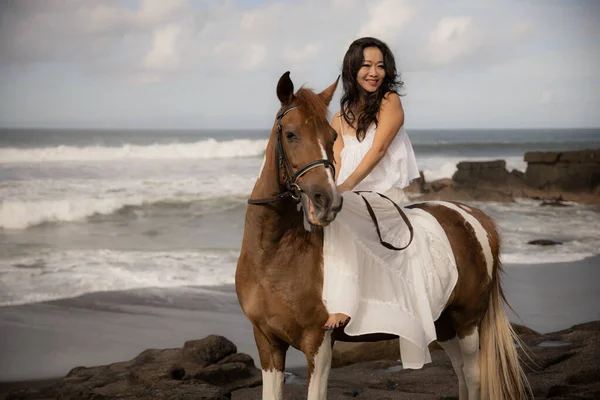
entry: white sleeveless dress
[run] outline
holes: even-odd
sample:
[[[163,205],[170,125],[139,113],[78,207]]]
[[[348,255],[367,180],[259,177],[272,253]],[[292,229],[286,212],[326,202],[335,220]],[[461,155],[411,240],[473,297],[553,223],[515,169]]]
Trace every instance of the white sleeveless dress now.
[[[332,223],[324,229],[324,278],[323,297],[329,313],[343,313],[352,317],[345,329],[346,334],[353,336],[371,333],[390,333],[400,336],[400,351],[404,368],[420,368],[431,360],[427,345],[436,339],[434,323],[441,313],[456,283],[458,275],[448,240],[442,228],[430,214],[418,209],[404,209],[414,228],[414,239],[405,251],[389,250],[382,245],[362,197],[353,191],[365,190],[383,193],[400,204],[407,201],[402,189],[419,175],[411,142],[402,126],[386,154],[369,175],[351,192],[344,192],[343,208]],[[363,193],[375,212],[379,223],[382,239],[397,247],[405,246],[409,239],[409,232],[398,212],[389,201],[373,193]],[[338,179],[339,185],[353,172],[372,145],[376,129],[372,124],[361,143],[353,136],[341,134],[344,142]]]

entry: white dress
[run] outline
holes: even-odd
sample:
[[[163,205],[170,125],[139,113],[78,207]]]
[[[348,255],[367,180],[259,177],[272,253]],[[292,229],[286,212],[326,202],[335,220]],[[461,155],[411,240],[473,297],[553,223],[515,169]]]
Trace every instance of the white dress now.
[[[353,191],[368,190],[382,193],[402,204],[406,199],[402,190],[419,174],[411,142],[402,126],[386,154],[369,175],[351,192],[343,193],[344,200],[342,209],[333,222],[324,229],[324,278],[323,297],[329,313],[343,313],[352,317],[344,331],[351,336],[372,333],[390,333],[400,336],[400,350],[404,368],[420,368],[431,359],[427,345],[436,339],[434,323],[441,313],[456,283],[458,273],[448,240],[442,228],[430,214],[418,209],[403,209],[414,228],[414,239],[405,251],[389,250],[382,245],[362,197]],[[378,218],[382,239],[397,247],[405,246],[409,239],[409,232],[398,212],[389,201],[374,193],[363,193]],[[372,145],[376,128],[373,124],[367,131],[364,139],[361,143],[353,136],[341,134],[344,142],[338,179],[339,185],[353,172]]]

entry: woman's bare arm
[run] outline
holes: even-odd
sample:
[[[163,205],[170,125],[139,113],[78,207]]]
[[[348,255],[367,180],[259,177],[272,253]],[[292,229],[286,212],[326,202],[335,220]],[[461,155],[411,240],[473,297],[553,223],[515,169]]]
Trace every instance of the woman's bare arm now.
[[[398,95],[394,93],[388,93],[382,101],[378,117],[378,123],[373,142],[371,147],[355,170],[352,173],[338,188],[342,191],[346,191],[351,190],[359,184],[373,169],[379,162],[387,152],[388,148],[397,134],[400,128],[404,123],[404,113],[400,99]]]
[[[334,143],[333,148],[334,157],[335,165],[335,182],[337,182],[338,175],[341,168],[341,152],[344,146],[341,129],[339,116],[339,112],[333,116],[332,120],[331,125],[336,132],[337,133],[337,137]]]

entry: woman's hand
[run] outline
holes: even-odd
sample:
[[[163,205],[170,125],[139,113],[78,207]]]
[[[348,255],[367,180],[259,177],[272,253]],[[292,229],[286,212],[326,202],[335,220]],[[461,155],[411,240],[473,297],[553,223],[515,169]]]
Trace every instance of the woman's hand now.
[[[352,186],[351,188],[347,183],[347,181],[344,181],[343,183],[337,186],[338,191],[341,193],[352,190]]]

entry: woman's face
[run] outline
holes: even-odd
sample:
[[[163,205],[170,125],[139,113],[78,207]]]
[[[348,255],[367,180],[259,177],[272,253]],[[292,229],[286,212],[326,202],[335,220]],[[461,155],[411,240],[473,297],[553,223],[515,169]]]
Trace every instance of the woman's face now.
[[[376,47],[366,47],[363,52],[363,63],[357,74],[357,82],[366,91],[371,93],[377,91],[382,84],[385,76],[385,71],[383,61],[383,53]]]

